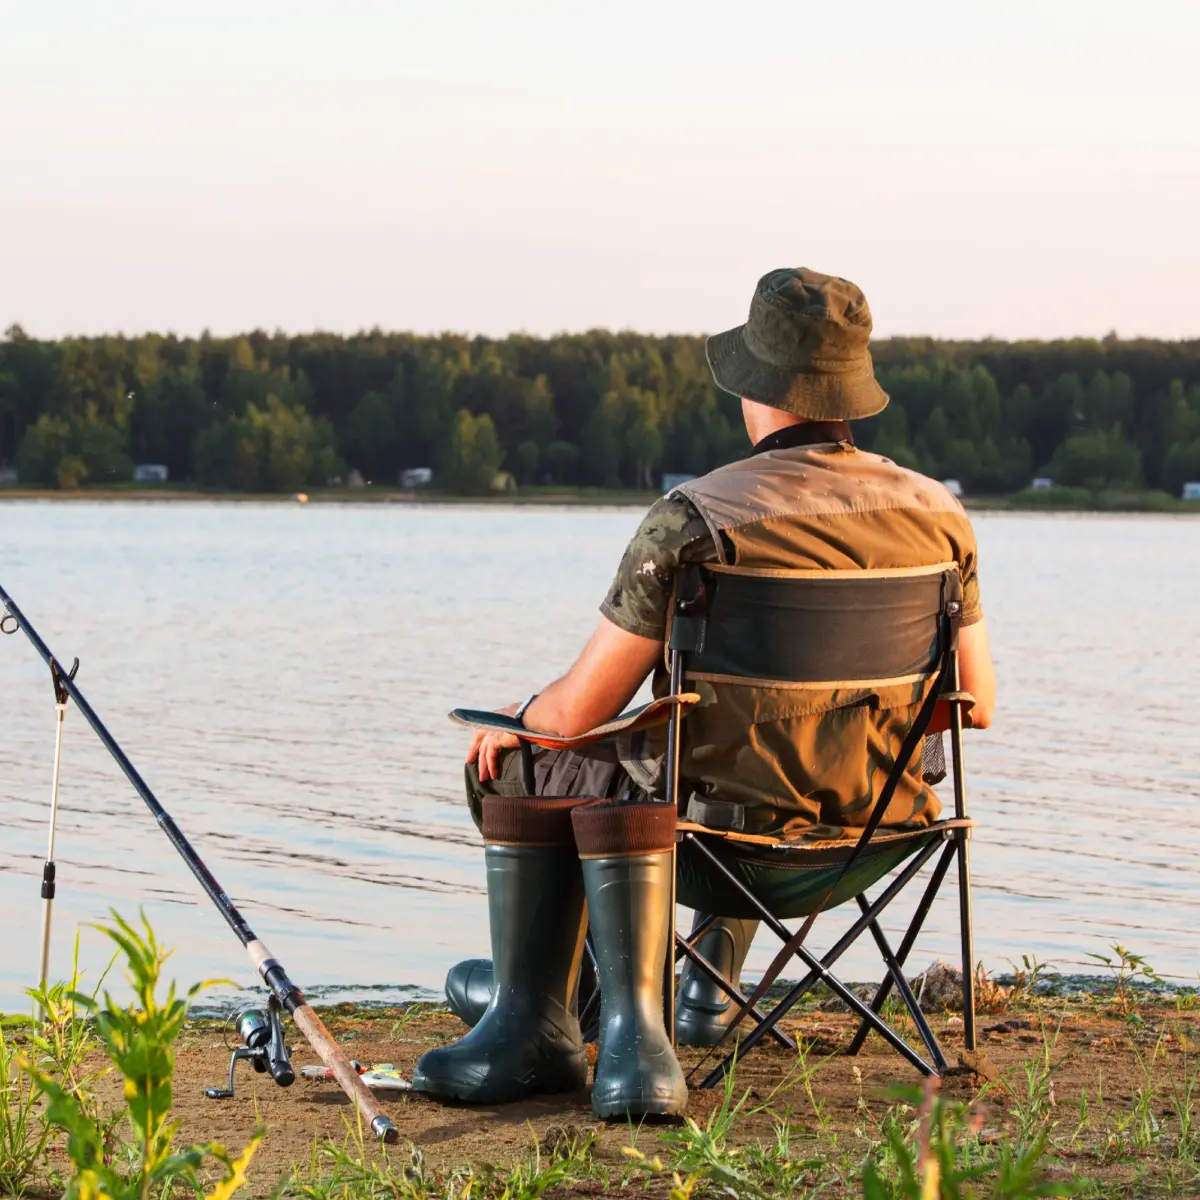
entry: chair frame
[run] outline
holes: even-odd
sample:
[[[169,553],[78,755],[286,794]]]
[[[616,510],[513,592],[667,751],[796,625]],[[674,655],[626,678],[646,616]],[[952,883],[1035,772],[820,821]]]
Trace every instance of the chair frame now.
[[[970,875],[970,837],[972,822],[968,820],[963,747],[963,712],[974,700],[961,690],[957,646],[951,646],[941,698],[949,702],[955,821],[936,823],[921,832],[926,842],[901,868],[874,902],[864,891],[855,896],[861,915],[820,959],[801,941],[793,950],[808,972],[766,1016],[755,1006],[746,1011],[754,1027],[704,1079],[701,1088],[713,1088],[733,1070],[737,1062],[767,1036],[794,1049],[796,1043],[778,1027],[781,1020],[818,982],[824,982],[861,1020],[846,1053],[856,1056],[870,1031],[875,1031],[925,1077],[941,1075],[948,1067],[946,1056],[902,970],[953,861],[957,861],[960,939],[962,965],[964,1042],[967,1051],[976,1050],[974,953]],[[664,980],[664,1012],[668,1030],[674,1037],[675,964],[687,958],[745,1010],[749,999],[697,951],[694,944],[718,917],[704,914],[693,933],[685,937],[675,929],[675,903],[672,895],[670,938],[675,954],[669,955]],[[758,914],[760,920],[788,946],[794,935],[726,864],[719,848],[726,834],[685,828],[677,836],[677,843],[688,841]],[[862,1002],[829,968],[868,930],[873,937],[887,970],[869,1005]],[[894,951],[878,922],[881,914],[938,852],[942,849],[898,948]],[[666,802],[679,808],[683,710],[674,707],[668,727],[665,773]],[[928,1060],[912,1048],[881,1016],[883,1004],[895,986],[923,1044]],[[687,651],[672,638],[667,651],[671,696],[684,693]],[[784,859],[804,856],[805,847],[783,843],[769,848]],[[674,612],[682,611],[677,595],[673,600]]]

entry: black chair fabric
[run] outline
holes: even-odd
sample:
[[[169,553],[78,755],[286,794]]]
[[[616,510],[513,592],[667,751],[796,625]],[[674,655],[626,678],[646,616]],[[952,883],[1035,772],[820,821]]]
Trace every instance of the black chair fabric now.
[[[779,682],[835,685],[842,682],[905,679],[931,674],[937,667],[939,652],[939,619],[948,597],[947,588],[959,588],[957,570],[938,569],[928,574],[903,575],[859,573],[851,577],[828,574],[799,576],[740,574],[699,568],[704,591],[703,611],[694,616],[676,615],[671,644],[687,651],[687,677],[713,676]]]

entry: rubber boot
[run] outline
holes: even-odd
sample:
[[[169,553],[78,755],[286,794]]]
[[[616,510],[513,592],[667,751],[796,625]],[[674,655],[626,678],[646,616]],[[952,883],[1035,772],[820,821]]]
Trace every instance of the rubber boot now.
[[[448,973],[445,986],[445,994],[449,1009],[469,1027],[474,1027],[482,1017],[490,1003],[493,986],[493,965],[491,959],[467,959],[453,966]],[[585,952],[582,961],[576,997],[590,997],[596,985],[596,975],[590,958]],[[583,1031],[584,1043],[595,1042],[598,1032],[598,1022],[594,1019]]]
[[[469,1027],[475,1027],[490,1004],[493,986],[493,965],[491,959],[467,959],[452,966],[446,978],[445,993],[447,1004],[451,1012],[458,1017]]]
[[[483,825],[495,986],[488,1007],[476,1026],[457,1044],[425,1052],[413,1071],[413,1089],[443,1099],[492,1104],[508,1102],[534,1094],[576,1091],[586,1087],[587,1065],[574,1002],[586,928],[586,913],[581,873],[571,834],[570,811],[582,801],[485,797]]]
[[[602,995],[598,1051],[592,1096],[592,1110],[603,1119],[682,1115],[687,1103],[687,1085],[665,1028],[663,1017],[663,986],[673,899],[675,809],[653,803],[619,804],[600,802],[574,810],[573,821],[580,855]]]
[[[711,1046],[719,1043],[740,1007],[689,959],[685,959],[676,1000],[676,1040],[679,1045]],[[741,987],[741,970],[759,923],[756,919],[721,918],[700,937],[696,950],[737,987]],[[697,913],[696,923],[702,919]]]

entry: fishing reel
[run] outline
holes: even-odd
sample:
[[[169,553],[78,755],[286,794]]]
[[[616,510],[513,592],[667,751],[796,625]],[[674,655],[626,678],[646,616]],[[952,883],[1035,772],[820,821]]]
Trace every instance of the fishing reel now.
[[[236,1064],[240,1060],[249,1060],[257,1073],[269,1073],[278,1086],[288,1087],[295,1081],[295,1073],[290,1061],[290,1049],[284,1042],[282,1022],[282,1008],[276,997],[271,995],[265,1016],[260,1010],[247,1010],[238,1017],[238,1029],[243,1045],[233,1050],[230,1059],[228,1086],[224,1089],[212,1087],[206,1089],[205,1094],[208,1099],[234,1098],[234,1081]]]

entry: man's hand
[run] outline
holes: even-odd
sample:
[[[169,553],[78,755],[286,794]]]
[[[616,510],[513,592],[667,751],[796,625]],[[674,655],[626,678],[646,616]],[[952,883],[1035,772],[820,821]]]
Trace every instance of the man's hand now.
[[[482,782],[499,777],[498,762],[500,752],[519,747],[519,740],[515,735],[490,731],[475,731],[466,759],[467,764],[478,762],[479,777]],[[520,701],[497,710],[501,715],[514,716],[520,706]]]
[[[527,727],[567,737],[580,735],[618,714],[628,703],[657,662],[661,660],[664,645],[658,640],[631,634],[602,618],[587,645],[566,675],[545,687],[524,712]],[[466,762],[477,762],[481,781],[497,778],[500,752],[518,747],[520,741],[512,734],[475,732]],[[513,716],[520,705],[513,704],[497,711]]]

